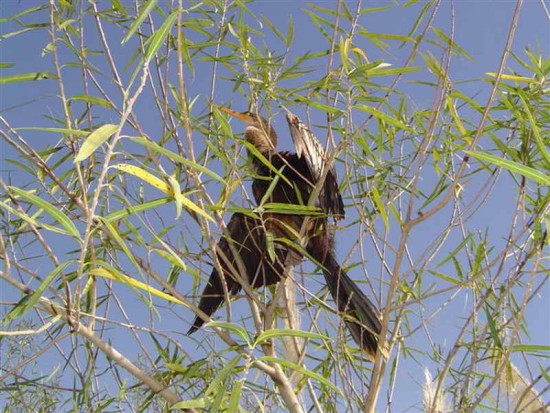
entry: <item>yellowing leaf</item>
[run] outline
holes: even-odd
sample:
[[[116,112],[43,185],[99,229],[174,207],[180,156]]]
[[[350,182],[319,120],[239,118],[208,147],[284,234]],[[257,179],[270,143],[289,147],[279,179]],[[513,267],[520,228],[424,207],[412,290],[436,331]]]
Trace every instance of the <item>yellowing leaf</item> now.
[[[167,183],[139,167],[133,165],[125,164],[118,164],[112,166],[112,167],[135,176],[146,182],[152,186],[167,194],[171,196],[173,195],[172,189]]]
[[[138,288],[151,294],[172,302],[188,307],[186,303],[172,296],[150,286],[125,275],[119,274],[114,274],[102,268],[96,268],[88,272],[92,275],[106,278],[125,283],[134,287]]]
[[[174,197],[177,204],[179,203],[179,208],[177,213],[178,217],[181,210],[181,205],[211,221],[216,222],[204,210],[184,196],[180,191],[178,181],[172,181],[170,177],[168,177],[172,186],[146,171],[134,165],[121,164],[111,166],[115,168],[134,175],[170,196]]]
[[[529,78],[520,76],[508,75],[503,74],[500,79],[507,80],[523,83],[539,83],[539,81],[533,78]],[[485,74],[491,77],[495,78],[499,77],[497,73],[487,72]]]
[[[88,158],[97,148],[111,137],[118,129],[119,125],[110,124],[106,124],[97,129],[89,135],[83,144],[78,153],[74,161],[75,163],[80,162]]]

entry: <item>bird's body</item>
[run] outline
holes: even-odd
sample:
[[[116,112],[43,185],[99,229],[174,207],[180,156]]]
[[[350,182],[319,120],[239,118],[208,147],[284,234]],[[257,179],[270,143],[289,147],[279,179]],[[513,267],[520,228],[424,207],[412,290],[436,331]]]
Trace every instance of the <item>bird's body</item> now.
[[[267,212],[262,215],[262,219],[255,219],[239,214],[233,214],[227,229],[233,241],[222,238],[217,247],[230,259],[221,260],[229,295],[233,295],[240,291],[239,275],[229,269],[228,263],[234,263],[228,242],[233,242],[246,269],[246,278],[250,286],[254,288],[275,283],[285,276],[285,270],[302,259],[300,249],[290,247],[288,242],[275,242],[276,260],[268,254],[266,233],[271,233],[274,239],[285,239],[303,246],[309,255],[322,269],[328,288],[340,311],[345,314],[345,321],[354,339],[372,359],[376,352],[380,324],[376,308],[342,269],[335,258],[333,247],[333,236],[328,227],[329,216],[336,221],[344,218],[344,207],[334,168],[327,168],[324,150],[308,128],[293,114],[286,115],[298,153],[276,152],[277,136],[268,121],[248,112],[238,113],[222,107],[225,112],[246,122],[248,126],[245,132],[245,139],[252,144],[264,159],[253,157],[252,163],[256,176],[252,184],[253,195],[258,206],[263,203],[299,205],[311,205],[318,208],[319,213],[315,215]],[[199,303],[199,308],[210,316],[225,300],[224,288],[218,272],[215,267]],[[204,322],[198,316],[189,332],[196,331]],[[313,193],[319,193],[315,200],[309,201]],[[278,181],[273,185],[274,180],[279,174]],[[270,166],[266,165],[265,158],[270,162]]]

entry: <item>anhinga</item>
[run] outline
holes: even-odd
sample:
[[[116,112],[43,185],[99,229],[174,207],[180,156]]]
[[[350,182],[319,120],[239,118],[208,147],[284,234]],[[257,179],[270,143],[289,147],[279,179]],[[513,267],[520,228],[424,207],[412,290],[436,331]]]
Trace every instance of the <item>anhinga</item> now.
[[[283,214],[274,212],[264,213],[261,220],[238,214],[233,215],[226,230],[231,239],[223,238],[219,241],[217,253],[223,269],[228,295],[235,295],[242,289],[237,269],[238,260],[232,253],[236,251],[245,267],[248,283],[254,288],[275,284],[285,276],[285,267],[296,264],[296,255],[301,259],[301,254],[295,249],[279,242],[275,249],[277,255],[275,261],[268,253],[266,233],[270,232],[278,238],[285,238],[300,244],[297,234],[304,234],[306,253],[321,266],[328,288],[356,343],[372,360],[376,353],[379,333],[381,329],[378,313],[374,305],[341,268],[336,259],[333,247],[333,236],[328,228],[328,217],[332,216],[335,221],[343,219],[345,212],[334,168],[325,171],[327,161],[324,149],[311,132],[295,115],[288,113],[287,120],[297,152],[277,152],[277,134],[270,124],[260,116],[250,112],[239,113],[223,107],[219,109],[246,122],[245,140],[252,144],[265,159],[252,155],[252,164],[257,176],[252,183],[253,195],[259,206],[268,190],[270,191],[269,202],[281,204],[307,205],[318,182],[324,180],[314,204],[322,213],[314,216]],[[199,309],[210,316],[225,300],[223,284],[218,271],[214,268],[199,302]],[[198,315],[188,333],[192,333],[202,326],[203,321]],[[273,179],[278,175],[282,175],[276,184],[272,185]],[[271,168],[266,164],[265,158],[272,164]],[[301,228],[305,221],[306,228]]]

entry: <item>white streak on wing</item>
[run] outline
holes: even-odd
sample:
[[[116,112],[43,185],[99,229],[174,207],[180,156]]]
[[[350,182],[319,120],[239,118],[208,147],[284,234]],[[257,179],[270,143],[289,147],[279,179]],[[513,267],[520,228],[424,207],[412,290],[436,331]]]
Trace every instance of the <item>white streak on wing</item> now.
[[[291,113],[288,113],[286,117],[295,146],[297,154],[300,158],[304,155],[310,171],[316,182],[322,177],[327,160],[325,151],[318,140],[309,129],[298,117]]]

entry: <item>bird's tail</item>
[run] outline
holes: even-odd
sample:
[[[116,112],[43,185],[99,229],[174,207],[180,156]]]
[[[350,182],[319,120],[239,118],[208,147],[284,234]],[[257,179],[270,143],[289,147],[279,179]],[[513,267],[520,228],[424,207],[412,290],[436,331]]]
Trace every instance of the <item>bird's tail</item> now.
[[[198,308],[205,313],[210,316],[222,305],[225,300],[223,285],[218,272],[216,268],[214,268],[210,277],[209,281],[204,290],[199,301]],[[204,320],[200,317],[196,316],[192,326],[190,328],[187,333],[188,335],[192,334],[199,329],[204,324]]]
[[[308,248],[307,251],[321,266],[326,282],[328,288],[340,312],[343,313],[344,320],[355,341],[366,354],[372,359],[375,357],[378,346],[378,342],[381,326],[379,314],[375,306],[351,279],[340,266],[335,257],[333,251],[324,252],[319,248]]]

